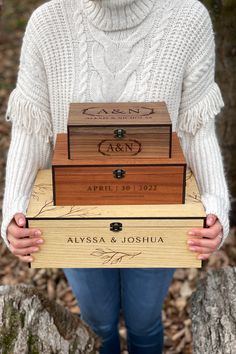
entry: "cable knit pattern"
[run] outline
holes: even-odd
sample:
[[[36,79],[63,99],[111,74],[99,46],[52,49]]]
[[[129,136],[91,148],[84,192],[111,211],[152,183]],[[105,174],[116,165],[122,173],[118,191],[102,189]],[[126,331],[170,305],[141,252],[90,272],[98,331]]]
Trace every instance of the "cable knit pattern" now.
[[[158,14],[160,18],[160,21],[155,21],[158,26],[152,33],[149,51],[143,66],[142,75],[140,84],[140,88],[138,92],[137,99],[139,102],[147,100],[146,97],[148,90],[148,86],[152,70],[154,59],[158,51],[167,26],[170,18],[173,12],[173,7],[171,2],[167,1],[166,7],[166,11],[163,11],[158,5]],[[164,16],[160,16],[162,11]]]
[[[92,59],[93,67],[97,70],[92,73],[90,81],[90,89],[92,102],[97,100],[102,101],[126,101],[132,100],[132,98],[136,84],[137,76],[136,71],[142,60],[144,48],[144,42],[141,38],[138,42],[130,44],[121,48],[121,56],[117,55],[117,50],[115,44],[111,44],[106,47],[105,46],[95,42],[92,48]]]
[[[214,34],[209,14],[205,7],[196,0],[52,0],[37,9],[30,18],[23,41],[16,89],[10,95],[6,116],[12,123],[12,137],[7,160],[6,179],[3,207],[3,220],[1,232],[6,243],[6,229],[15,212],[26,212],[32,186],[38,169],[50,166],[53,147],[55,143],[57,133],[66,131],[69,105],[71,101],[86,102],[137,101],[166,101],[174,130],[178,135],[189,166],[195,174],[206,212],[215,214],[223,226],[224,235],[221,246],[227,236],[229,228],[229,195],[225,178],[222,158],[215,132],[215,117],[224,105],[220,90],[214,79],[215,69],[215,49]]]
[[[79,8],[74,8],[74,13],[75,33],[75,37],[74,42],[78,48],[78,53],[75,49],[76,56],[75,57],[75,63],[77,63],[76,57],[80,57],[80,66],[76,65],[76,78],[78,78],[75,83],[76,87],[74,91],[77,96],[79,92],[79,102],[86,102],[86,94],[88,82],[88,59],[87,40],[83,23],[83,14],[77,9]],[[74,101],[78,101],[78,96],[74,97]]]

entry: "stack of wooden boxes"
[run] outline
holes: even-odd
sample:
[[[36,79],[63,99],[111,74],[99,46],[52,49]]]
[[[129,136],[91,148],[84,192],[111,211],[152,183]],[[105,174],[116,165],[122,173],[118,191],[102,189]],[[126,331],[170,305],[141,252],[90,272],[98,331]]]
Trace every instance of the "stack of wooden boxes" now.
[[[166,105],[162,102],[149,103],[126,102],[128,103],[74,103],[70,105],[67,134],[58,134],[52,164],[52,169],[39,171],[34,186],[27,214],[28,227],[41,228],[45,241],[39,253],[33,254],[32,268],[49,267],[113,268],[121,267],[201,267],[201,262],[194,253],[189,251],[187,245],[187,232],[193,227],[203,227],[205,222],[205,212],[201,202],[195,179],[190,170],[186,171],[186,162],[176,134],[172,132],[172,126]]]
[[[126,204],[181,204],[185,202],[186,163],[176,134],[172,132],[172,125],[165,102],[149,103],[130,103],[79,103],[71,104],[68,123],[68,134],[58,135],[52,166],[53,176],[54,205],[96,205],[113,204],[117,205]]]

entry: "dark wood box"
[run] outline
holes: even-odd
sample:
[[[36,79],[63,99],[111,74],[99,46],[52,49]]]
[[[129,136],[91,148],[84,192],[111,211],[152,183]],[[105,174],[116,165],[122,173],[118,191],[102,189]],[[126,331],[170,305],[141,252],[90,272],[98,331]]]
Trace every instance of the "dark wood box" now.
[[[132,158],[124,160],[123,158],[104,159],[102,158],[69,160],[67,154],[67,134],[58,134],[52,165],[53,177],[53,195],[54,205],[93,205],[152,204],[181,204],[185,202],[185,192],[186,162],[176,133],[173,133],[172,158],[144,158],[140,159]]]
[[[131,157],[139,158],[150,157],[157,158],[162,157],[164,158],[171,157],[171,148],[172,126],[166,104],[163,102],[141,102],[98,103],[90,102],[88,103],[74,103],[70,104],[68,124],[68,158],[71,159],[100,157],[105,159],[117,157],[129,159]]]

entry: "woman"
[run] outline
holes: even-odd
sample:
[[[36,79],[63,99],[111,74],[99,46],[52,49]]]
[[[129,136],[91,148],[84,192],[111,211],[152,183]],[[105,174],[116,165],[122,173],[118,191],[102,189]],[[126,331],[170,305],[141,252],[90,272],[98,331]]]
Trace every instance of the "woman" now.
[[[215,116],[224,105],[218,85],[214,82],[215,64],[215,44],[211,20],[205,7],[196,0],[53,0],[36,9],[29,21],[23,41],[16,89],[11,93],[6,117],[13,122],[10,148],[8,153],[3,211],[2,235],[11,252],[24,262],[32,261],[33,257],[28,255],[38,251],[43,240],[40,230],[25,229],[25,214],[33,182],[39,168],[50,167],[52,153],[57,133],[66,131],[69,102],[150,101],[166,101],[173,126],[179,137],[188,165],[194,173],[200,189],[202,201],[206,210],[208,228],[189,230],[189,246],[199,259],[207,259],[213,252],[221,247],[229,232],[229,199],[220,149],[215,134]],[[163,328],[161,316],[162,305],[175,269],[147,269],[64,269],[65,273],[80,305],[82,317],[103,339],[102,354],[116,354],[120,352],[117,325],[121,306],[123,310],[127,328],[129,352],[133,354],[162,354],[163,342]],[[24,236],[35,236],[28,239]]]

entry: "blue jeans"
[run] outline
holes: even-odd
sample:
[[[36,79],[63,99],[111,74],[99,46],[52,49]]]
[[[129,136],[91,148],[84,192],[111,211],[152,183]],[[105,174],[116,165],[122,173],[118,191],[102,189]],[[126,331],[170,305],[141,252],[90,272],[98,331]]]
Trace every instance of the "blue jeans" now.
[[[77,299],[81,312],[81,317],[102,339],[102,345],[100,354],[120,354],[120,345],[118,328],[120,309],[122,309],[127,331],[127,342],[129,354],[162,354],[163,346],[162,306],[174,273],[175,268],[126,268],[114,269],[110,268],[104,269],[64,268],[64,272],[73,291]]]

